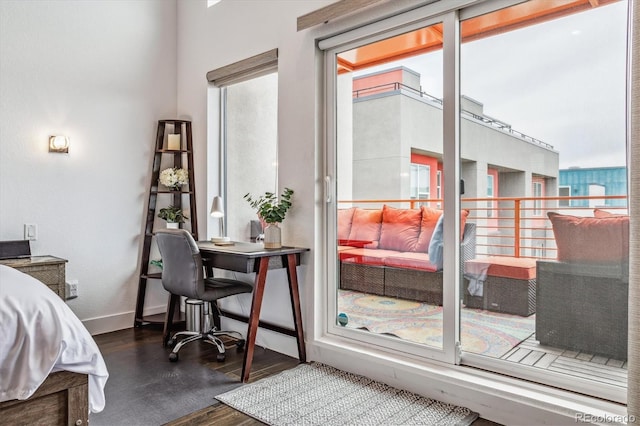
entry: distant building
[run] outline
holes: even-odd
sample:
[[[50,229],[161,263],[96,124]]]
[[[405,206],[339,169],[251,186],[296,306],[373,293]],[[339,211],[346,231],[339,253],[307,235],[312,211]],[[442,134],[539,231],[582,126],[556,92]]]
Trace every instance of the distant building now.
[[[338,168],[338,200],[441,200],[443,196],[443,100],[421,91],[420,74],[403,66],[382,71],[354,77],[349,73],[339,78],[338,85],[343,88],[338,108],[343,117],[352,117],[352,126],[340,126],[338,133],[340,156]],[[550,145],[513,129],[509,124],[485,114],[483,104],[467,96],[461,96],[460,147],[461,162],[460,175],[465,184],[464,199],[484,199],[476,202],[465,201],[465,208],[474,208],[472,220],[482,228],[483,237],[478,236],[478,247],[492,246],[496,253],[512,254],[509,248],[514,245],[514,201],[501,202],[485,200],[486,198],[509,197],[515,198],[552,196],[557,194],[559,153]],[[547,236],[546,231],[539,229],[538,221],[544,217],[544,207],[539,201],[519,211],[521,230],[519,235],[530,248],[525,254],[536,255],[540,244]],[[426,201],[427,206],[442,208],[440,201]],[[381,207],[369,203],[364,205],[369,208]]]
[[[627,168],[623,166],[617,167],[604,167],[586,168],[574,167],[567,169],[561,169],[559,172],[559,178],[558,195],[575,197],[584,196],[598,196],[627,195]],[[574,199],[570,200],[561,200],[558,207],[596,207],[601,206],[618,207],[627,205],[626,199]]]
[[[356,77],[352,80],[352,98],[344,101],[342,111],[352,108],[353,128],[339,135],[342,153],[351,143],[351,161],[347,166],[356,178],[351,181],[342,181],[338,192],[341,199],[441,199],[442,152],[443,148],[442,100],[423,92],[420,85],[420,74],[403,66],[393,68]],[[482,103],[466,96],[461,96],[461,162],[461,178],[465,180],[465,197],[517,197],[553,195],[557,192],[557,181],[560,155],[550,145],[514,130],[509,124],[484,114]],[[345,102],[353,102],[350,107]]]

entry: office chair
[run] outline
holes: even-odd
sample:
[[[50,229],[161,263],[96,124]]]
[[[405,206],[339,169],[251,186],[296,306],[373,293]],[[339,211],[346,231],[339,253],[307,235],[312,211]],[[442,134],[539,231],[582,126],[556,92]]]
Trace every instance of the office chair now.
[[[210,306],[211,310],[217,309],[216,300],[232,295],[252,292],[253,288],[250,284],[238,280],[222,278],[205,278],[202,257],[195,241],[189,232],[183,229],[173,230],[160,230],[156,233],[158,246],[162,260],[162,283],[164,288],[173,295],[201,300]],[[219,315],[215,315],[216,323],[212,326],[209,320],[209,315],[206,315],[205,323],[201,327],[202,332],[184,331],[176,333],[168,341],[169,346],[175,345],[169,357],[170,361],[174,362],[178,361],[178,352],[185,345],[193,341],[202,340],[216,346],[218,350],[217,360],[221,362],[225,360],[225,346],[218,336],[227,335],[240,338],[236,343],[238,350],[242,350],[244,343],[242,335],[237,332],[219,330]],[[178,342],[177,337],[186,336]]]

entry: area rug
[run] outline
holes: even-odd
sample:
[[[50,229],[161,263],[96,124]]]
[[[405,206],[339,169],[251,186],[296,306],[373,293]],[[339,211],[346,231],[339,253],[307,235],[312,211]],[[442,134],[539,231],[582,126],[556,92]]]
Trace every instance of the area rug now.
[[[339,290],[338,305],[339,313],[345,314],[338,321],[347,327],[366,330],[374,333],[391,335],[406,340],[442,348],[442,307],[411,301],[343,290]],[[462,308],[461,313],[461,343],[463,351],[499,358],[533,334],[535,330],[535,315],[525,317],[476,309]]]
[[[218,400],[258,420],[273,426],[288,425],[300,426],[305,425],[386,425],[469,425],[479,416],[467,408],[444,403],[386,385],[361,376],[345,372],[320,363],[300,364],[294,368],[217,396]]]
[[[168,360],[169,350],[164,348],[157,342],[116,352],[103,354],[110,376],[105,387],[106,407],[101,413],[92,413],[89,418],[91,426],[142,425],[146,426],[163,424],[196,411],[218,403],[212,396],[216,393],[223,393],[240,386],[240,382],[188,358],[192,355],[196,357],[199,353],[194,343],[191,348],[181,350],[181,360],[175,364]]]

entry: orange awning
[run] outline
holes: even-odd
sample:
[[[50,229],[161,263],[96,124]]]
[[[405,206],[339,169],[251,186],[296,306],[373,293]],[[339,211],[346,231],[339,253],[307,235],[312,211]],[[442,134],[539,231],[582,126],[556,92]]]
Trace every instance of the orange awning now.
[[[619,1],[621,0],[532,0],[520,4],[466,20],[461,23],[461,30],[462,42],[470,41],[509,31]],[[349,72],[402,59],[442,48],[442,24],[433,25],[338,54],[338,72]]]

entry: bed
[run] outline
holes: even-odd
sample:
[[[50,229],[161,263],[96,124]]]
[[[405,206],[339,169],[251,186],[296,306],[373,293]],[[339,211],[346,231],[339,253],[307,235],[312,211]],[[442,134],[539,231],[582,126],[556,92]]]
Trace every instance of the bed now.
[[[101,412],[105,406],[104,387],[108,378],[108,372],[102,356],[95,342],[85,327],[59,296],[38,280],[11,267],[0,265],[0,418],[7,424],[64,424],[87,425],[89,412]]]

